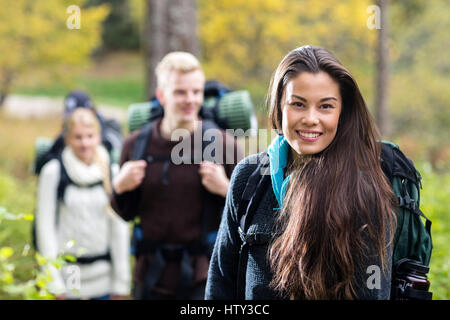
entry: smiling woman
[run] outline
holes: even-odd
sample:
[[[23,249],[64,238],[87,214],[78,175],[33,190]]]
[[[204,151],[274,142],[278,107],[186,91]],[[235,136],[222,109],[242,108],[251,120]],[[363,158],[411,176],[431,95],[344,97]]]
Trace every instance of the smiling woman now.
[[[243,298],[248,299],[390,299],[392,247],[391,243],[395,222],[395,196],[381,168],[379,134],[356,83],[350,74],[331,53],[321,47],[303,46],[288,53],[280,63],[272,79],[268,97],[272,126],[279,133],[267,150],[270,168],[270,179],[258,178],[257,188],[264,188],[272,183],[272,190],[259,191],[260,199],[249,198],[250,188],[262,172],[256,164],[265,154],[251,156],[238,164],[231,179],[228,197],[209,270],[206,298],[211,299]],[[378,287],[369,286],[367,271],[375,267],[380,269]]]
[[[94,159],[97,149],[101,142],[101,136],[100,134],[101,130],[100,125],[95,116],[93,117],[91,111],[80,108],[75,110],[72,115],[66,123],[65,133],[66,131],[65,139],[66,145],[70,146],[75,156],[87,165],[90,165]]]
[[[291,155],[295,157],[301,154],[315,154],[325,149],[335,137],[342,106],[342,101],[339,89],[339,84],[325,72],[313,73],[305,72],[300,74],[290,81],[286,87],[285,94],[283,98],[283,107],[282,132],[289,144],[292,148]]]
[[[282,133],[281,141],[285,140],[289,150],[287,161],[290,175],[286,178],[286,193],[279,197],[282,216],[277,220],[282,234],[275,239],[270,249],[270,258],[274,275],[271,286],[293,298],[322,299],[378,298],[385,299],[389,297],[392,249],[389,245],[393,234],[395,197],[389,183],[384,175],[379,161],[381,149],[379,133],[354,79],[332,54],[323,48],[304,46],[291,51],[280,64],[272,81],[271,117],[274,128]],[[383,288],[376,292],[365,292],[361,282],[362,274],[371,264],[383,268]]]

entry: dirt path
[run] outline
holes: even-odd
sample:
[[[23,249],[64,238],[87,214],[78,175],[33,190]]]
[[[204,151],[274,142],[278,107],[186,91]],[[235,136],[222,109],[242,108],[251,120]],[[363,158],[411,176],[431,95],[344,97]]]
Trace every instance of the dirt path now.
[[[7,97],[7,98],[3,107],[5,112],[9,115],[14,117],[35,119],[38,118],[44,118],[56,116],[61,116],[63,111],[63,97],[57,98],[42,96],[33,96],[11,95]],[[107,118],[112,118],[116,119],[120,122],[125,122],[127,118],[127,111],[119,107],[108,105],[98,104],[97,109]]]

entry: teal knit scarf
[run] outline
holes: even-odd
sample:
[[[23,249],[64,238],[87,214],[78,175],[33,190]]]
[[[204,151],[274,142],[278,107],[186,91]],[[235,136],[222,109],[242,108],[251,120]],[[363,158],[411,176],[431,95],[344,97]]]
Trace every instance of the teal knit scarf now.
[[[268,153],[270,164],[271,179],[272,183],[272,187],[280,208],[282,207],[283,203],[284,195],[285,195],[288,183],[291,177],[291,174],[284,179],[284,169],[286,168],[290,147],[285,137],[283,136],[277,136],[272,142],[268,148]]]

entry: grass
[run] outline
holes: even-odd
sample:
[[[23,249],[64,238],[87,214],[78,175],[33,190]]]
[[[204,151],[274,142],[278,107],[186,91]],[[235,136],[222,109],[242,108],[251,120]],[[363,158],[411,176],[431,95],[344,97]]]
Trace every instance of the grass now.
[[[41,96],[60,97],[64,96],[70,91],[76,88],[86,90],[92,97],[95,103],[100,104],[106,104],[126,108],[132,103],[145,101],[145,83],[142,59],[138,53],[130,52],[120,52],[107,55],[90,67],[82,70],[78,75],[57,81],[46,82],[40,81],[31,75],[26,78],[21,80],[13,90],[13,94]]]
[[[55,137],[62,126],[59,118],[25,120],[21,119],[10,118],[0,113],[0,141],[0,152],[3,156],[0,156],[0,168],[10,173],[14,176],[20,179],[28,178],[30,173],[32,160],[34,156],[34,145],[36,137],[40,136],[47,137]]]
[[[9,118],[1,113],[0,115],[0,154],[4,155],[0,157],[0,207],[4,207],[10,212],[18,214],[33,214],[35,206],[35,199],[37,179],[31,173],[31,165],[34,154],[34,141],[37,136],[44,136],[51,137],[55,136],[61,125],[57,119],[33,120],[25,120]],[[11,259],[15,267],[14,277],[17,282],[24,283],[33,277],[38,267],[33,257],[34,251],[31,245],[31,222],[26,220],[1,220],[0,225],[0,247],[8,246],[12,248],[14,253]],[[18,297],[12,297],[0,292],[0,299],[9,299]]]
[[[86,75],[82,75],[77,77],[73,85],[67,86],[60,84],[56,84],[46,87],[35,86],[29,87],[19,87],[13,92],[17,94],[35,96],[42,96],[59,97],[64,96],[71,90],[75,88],[86,90],[97,104],[103,104],[112,105],[126,109],[131,103],[145,101],[143,80],[131,76],[114,79],[102,79],[94,76]]]
[[[423,188],[421,191],[421,209],[424,213],[432,222],[431,230],[433,245],[432,258],[431,256],[429,279],[431,283],[430,289],[433,293],[435,299],[443,299],[450,300],[450,262],[449,258],[450,254],[449,246],[450,240],[450,217],[448,214],[448,208],[450,208],[450,173],[442,174],[435,174],[428,163],[420,163],[417,168],[421,171]]]

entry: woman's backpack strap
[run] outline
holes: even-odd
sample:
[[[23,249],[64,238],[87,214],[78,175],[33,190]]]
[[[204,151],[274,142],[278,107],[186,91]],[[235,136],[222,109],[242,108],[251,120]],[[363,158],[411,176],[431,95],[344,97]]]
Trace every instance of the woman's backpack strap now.
[[[239,253],[239,257],[237,279],[237,290],[236,294],[238,299],[244,299],[245,295],[245,278],[248,255],[248,250],[249,246],[262,244],[270,241],[271,235],[257,233],[247,234],[247,230],[249,226],[252,217],[256,211],[257,207],[266,191],[267,187],[270,183],[269,165],[267,153],[263,152],[260,156],[260,162],[248,178],[246,186],[238,205],[237,214],[237,220],[239,223],[238,231],[242,241]]]
[[[254,171],[250,175],[238,205],[237,214],[237,221],[239,221],[240,227],[239,225],[240,231],[245,232],[248,226],[248,221],[250,221],[253,213],[253,209],[256,209],[255,204],[259,203],[263,193],[264,193],[267,182],[270,181],[270,173],[268,156],[266,152],[263,152],[258,158],[259,162]]]
[[[380,160],[382,169],[389,181],[392,181],[393,179],[394,156],[394,145],[383,141],[381,144],[381,155]]]

